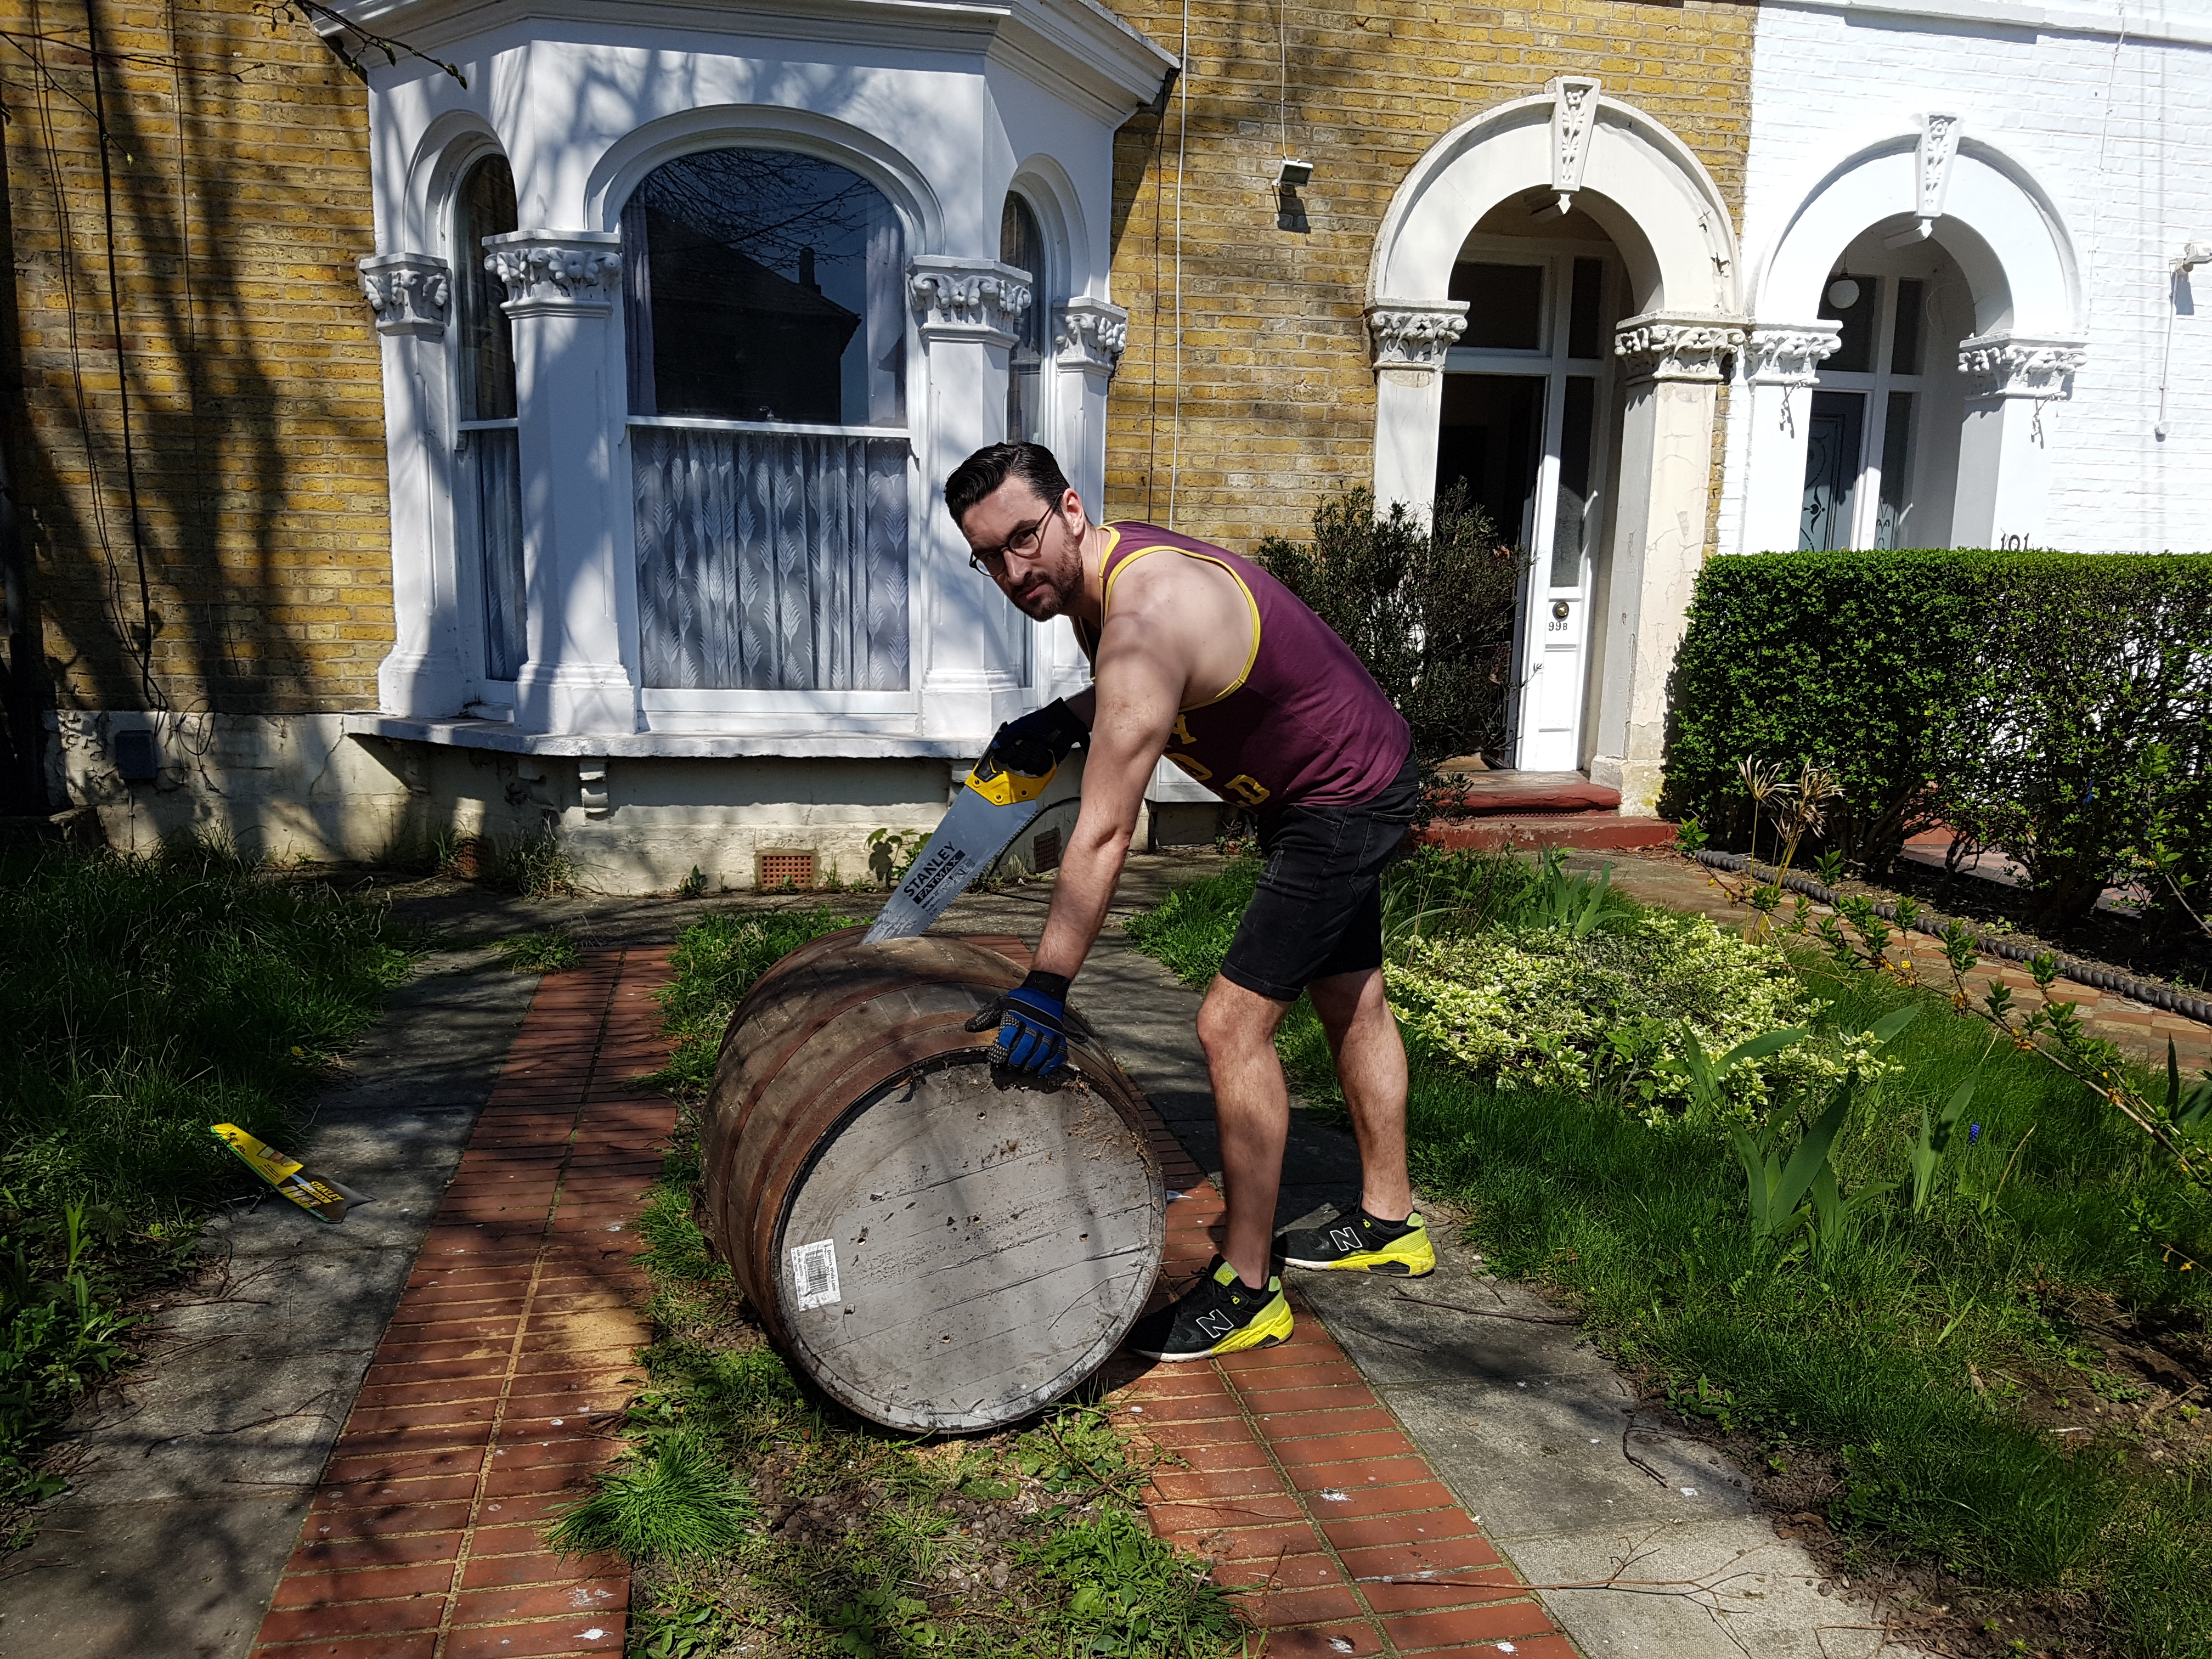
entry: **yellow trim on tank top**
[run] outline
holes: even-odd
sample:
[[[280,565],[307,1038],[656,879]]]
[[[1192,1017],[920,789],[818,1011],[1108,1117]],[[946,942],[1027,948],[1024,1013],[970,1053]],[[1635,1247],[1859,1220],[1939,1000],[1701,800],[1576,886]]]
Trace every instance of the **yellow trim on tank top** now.
[[[1110,606],[1114,585],[1133,562],[1152,552],[1167,551],[1215,565],[1236,581],[1250,611],[1253,627],[1252,644],[1241,672],[1229,686],[1213,697],[1196,704],[1179,706],[1178,713],[1188,712],[1217,704],[1240,690],[1248,679],[1260,648],[1262,622],[1256,599],[1238,573],[1223,560],[1165,544],[1155,544],[1131,550],[1106,578],[1102,593],[1101,631]],[[1102,553],[1102,568],[1120,547],[1120,529],[1107,529],[1114,542]]]

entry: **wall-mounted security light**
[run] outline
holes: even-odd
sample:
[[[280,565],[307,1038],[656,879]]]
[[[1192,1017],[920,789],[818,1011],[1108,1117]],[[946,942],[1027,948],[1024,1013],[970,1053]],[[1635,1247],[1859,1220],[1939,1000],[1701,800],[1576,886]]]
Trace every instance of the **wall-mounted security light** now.
[[[1281,161],[1276,184],[1279,189],[1296,190],[1310,183],[1313,170],[1312,163],[1303,160],[1285,158]]]
[[[2185,244],[2179,258],[2175,261],[2172,268],[2177,273],[2186,274],[2199,265],[2212,264],[2212,243],[2193,241]]]

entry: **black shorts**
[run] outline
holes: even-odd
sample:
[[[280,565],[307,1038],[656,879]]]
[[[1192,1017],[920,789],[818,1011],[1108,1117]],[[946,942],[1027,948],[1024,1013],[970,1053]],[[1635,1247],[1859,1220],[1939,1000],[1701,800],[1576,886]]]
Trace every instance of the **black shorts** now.
[[[1382,962],[1381,876],[1401,853],[1420,798],[1419,767],[1410,755],[1393,781],[1371,800],[1352,806],[1289,806],[1258,816],[1258,828],[1266,866],[1219,971],[1224,978],[1270,1000],[1291,1002],[1314,980],[1379,968]]]

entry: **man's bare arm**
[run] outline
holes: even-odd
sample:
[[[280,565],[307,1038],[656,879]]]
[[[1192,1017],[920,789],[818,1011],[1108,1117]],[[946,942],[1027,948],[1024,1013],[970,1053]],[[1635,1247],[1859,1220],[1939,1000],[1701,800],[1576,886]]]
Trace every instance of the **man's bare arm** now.
[[[1046,925],[1035,963],[1036,969],[1073,978],[1102,927],[1128,849],[1146,786],[1174,726],[1184,676],[1133,641],[1134,631],[1109,629],[1099,652],[1097,687],[1068,702],[1079,718],[1089,717],[1091,726],[1079,816],[1062,859]]]

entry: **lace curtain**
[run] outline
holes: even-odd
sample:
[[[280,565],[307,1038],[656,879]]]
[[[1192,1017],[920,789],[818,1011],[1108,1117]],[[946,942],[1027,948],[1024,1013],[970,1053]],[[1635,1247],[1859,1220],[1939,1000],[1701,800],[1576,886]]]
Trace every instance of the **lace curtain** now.
[[[908,447],[904,440],[830,434],[730,432],[637,426],[631,432],[638,544],[644,684],[653,688],[867,691],[908,689]]]
[[[514,428],[477,428],[467,434],[468,458],[473,467],[477,537],[485,609],[486,678],[497,682],[515,679],[526,658],[524,550],[521,520],[518,434]]]

